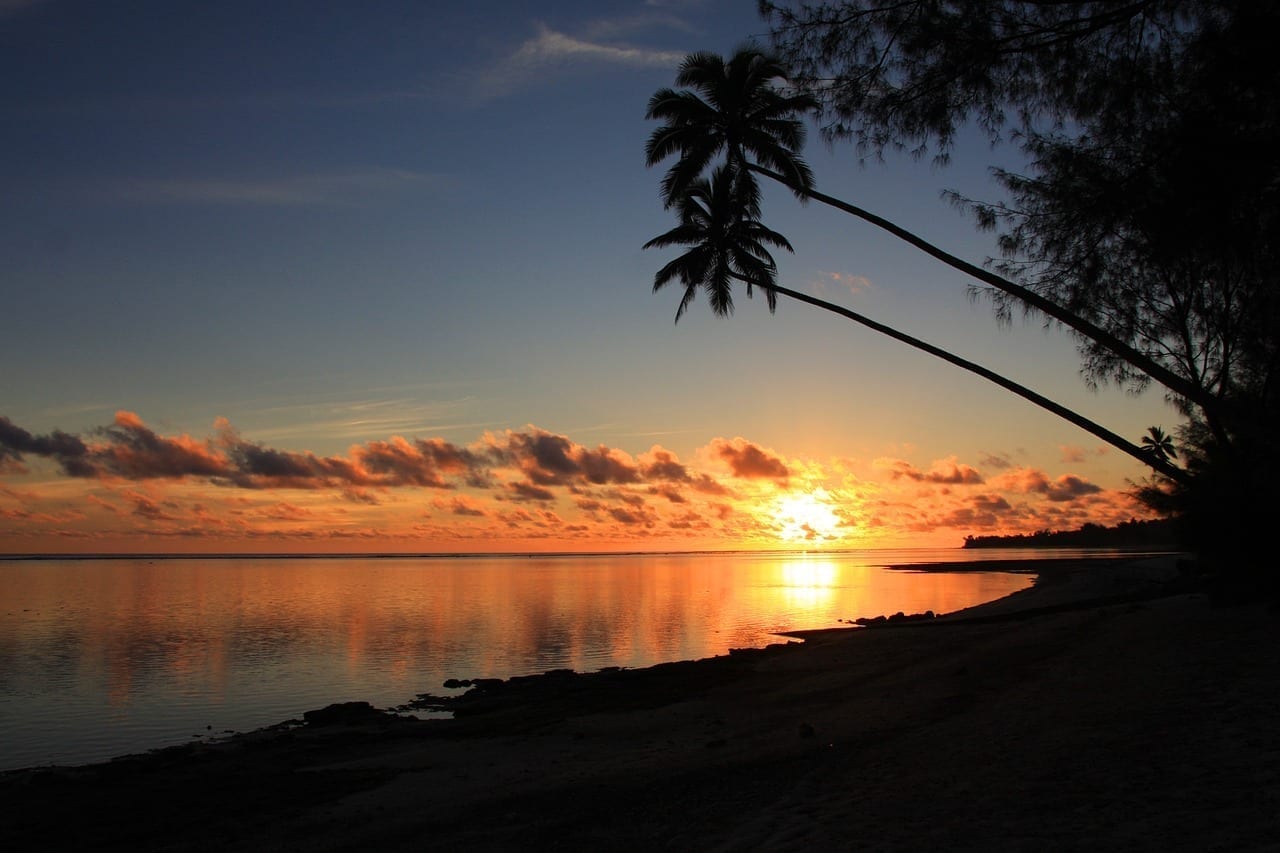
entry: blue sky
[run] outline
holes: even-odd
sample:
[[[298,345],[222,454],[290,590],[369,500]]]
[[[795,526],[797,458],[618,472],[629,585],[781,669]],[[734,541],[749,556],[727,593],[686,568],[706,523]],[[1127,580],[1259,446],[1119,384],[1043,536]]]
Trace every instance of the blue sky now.
[[[635,455],[657,443],[688,459],[714,439],[741,436],[790,459],[903,459],[925,470],[938,459],[995,459],[1120,489],[1143,470],[1078,430],[975,378],[811,308],[783,303],[775,316],[743,297],[732,320],[716,319],[702,302],[674,326],[678,294],[649,292],[663,254],[639,248],[671,221],[658,200],[659,172],[644,169],[645,102],[692,50],[726,51],[766,31],[751,2],[205,3],[0,0],[0,177],[0,248],[6,261],[0,284],[0,414],[33,434],[89,432],[133,411],[159,434],[208,437],[221,417],[255,443],[324,455],[395,435],[472,442],[485,432],[538,427],[587,446],[607,445]],[[791,239],[798,253],[779,259],[784,284],[826,296],[1003,372],[1137,440],[1149,425],[1175,423],[1159,395],[1086,390],[1070,340],[1033,324],[1000,329],[985,303],[968,299],[965,279],[846,216],[769,191],[765,219]],[[903,157],[859,167],[849,145],[827,146],[814,136],[806,150],[822,189],[888,216],[976,263],[992,253],[992,240],[938,198],[944,187],[990,198],[987,164],[1012,155],[977,141],[962,146],[946,170]],[[28,466],[22,482],[58,480]]]

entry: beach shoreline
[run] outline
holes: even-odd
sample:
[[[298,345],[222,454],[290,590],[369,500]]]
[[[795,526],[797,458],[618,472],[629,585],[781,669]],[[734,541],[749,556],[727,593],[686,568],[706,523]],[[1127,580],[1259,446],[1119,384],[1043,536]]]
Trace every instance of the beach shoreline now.
[[[452,704],[453,720],[410,720],[355,706],[213,744],[192,744],[88,767],[39,769],[0,774],[0,794],[9,806],[0,822],[0,839],[10,850],[60,844],[112,849],[267,850],[418,849],[425,843],[449,849],[599,849],[1076,849],[1083,843],[1131,849],[1262,849],[1280,835],[1280,748],[1273,730],[1280,689],[1276,616],[1263,605],[1221,608],[1187,586],[1172,557],[1039,567],[1037,583],[1022,592],[904,630],[843,628],[711,659],[584,675],[562,672],[483,685]]]

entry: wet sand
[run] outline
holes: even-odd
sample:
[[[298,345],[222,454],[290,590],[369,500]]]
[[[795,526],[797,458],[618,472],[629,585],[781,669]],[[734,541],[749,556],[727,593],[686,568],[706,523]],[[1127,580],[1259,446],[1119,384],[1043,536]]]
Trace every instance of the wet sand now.
[[[1219,605],[1187,585],[1171,559],[1042,563],[1036,586],[996,602],[934,619],[904,620],[881,627],[803,633],[804,640],[705,660],[589,675],[566,673],[481,684],[451,704],[455,718],[411,721],[356,707],[311,715],[308,723],[86,767],[0,774],[0,844],[6,849],[258,850],[841,850],[1275,850],[1280,839],[1280,618],[1267,604]]]

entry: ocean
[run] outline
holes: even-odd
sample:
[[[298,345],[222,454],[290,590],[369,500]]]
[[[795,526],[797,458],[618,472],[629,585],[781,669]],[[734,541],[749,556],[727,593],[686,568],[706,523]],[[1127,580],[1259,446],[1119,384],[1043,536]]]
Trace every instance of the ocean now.
[[[447,696],[444,680],[521,675],[565,667],[584,672],[722,655],[730,650],[788,641],[775,632],[840,626],[842,620],[897,612],[952,611],[1007,595],[1033,582],[1027,573],[891,571],[890,564],[1075,556],[1083,552],[919,549],[830,553],[722,553],[599,555],[213,557],[78,559],[0,559],[0,770],[51,764],[81,764],[165,746],[226,736],[289,720],[333,702],[363,700],[383,708],[397,707],[423,692]]]

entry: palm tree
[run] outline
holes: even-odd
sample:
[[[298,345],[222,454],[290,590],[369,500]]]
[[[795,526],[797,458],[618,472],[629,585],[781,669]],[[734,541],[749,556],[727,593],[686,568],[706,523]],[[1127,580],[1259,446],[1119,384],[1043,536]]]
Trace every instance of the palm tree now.
[[[680,220],[678,226],[648,241],[643,248],[688,247],[686,252],[663,266],[655,275],[654,292],[678,280],[685,290],[675,318],[677,322],[702,288],[707,294],[714,313],[723,317],[733,312],[732,289],[734,281],[744,282],[749,296],[755,286],[765,291],[771,311],[779,294],[836,313],[980,376],[1073,423],[1171,479],[1185,483],[1187,475],[1158,454],[1150,453],[1085,417],[993,371],[836,304],[778,285],[776,264],[766,246],[793,250],[786,238],[759,223],[759,196],[749,191],[727,164],[714,169],[709,179],[692,180],[676,203]]]
[[[1148,427],[1148,434],[1141,439],[1144,452],[1165,460],[1177,458],[1177,452],[1170,436],[1164,432],[1162,428],[1158,426]]]
[[[693,181],[675,201],[680,222],[675,228],[647,242],[644,249],[682,245],[692,247],[686,253],[664,265],[655,276],[654,292],[677,280],[686,287],[675,318],[677,323],[702,287],[706,292],[716,315],[725,316],[733,312],[732,289],[734,280],[745,282],[749,298],[756,284],[772,283],[776,278],[776,265],[766,246],[795,251],[785,237],[760,223],[759,189],[754,183],[739,182],[728,165],[721,165],[713,171],[710,180],[702,178]],[[765,287],[770,312],[776,308],[776,295],[772,287]]]
[[[737,181],[754,184],[754,175],[763,175],[789,188],[800,200],[814,199],[882,228],[958,271],[1009,294],[1103,346],[1178,395],[1197,404],[1212,421],[1223,404],[1206,389],[1177,374],[1093,323],[1027,288],[955,256],[882,217],[814,189],[812,173],[799,154],[805,138],[803,123],[797,118],[815,107],[814,98],[804,94],[785,94],[774,87],[774,81],[786,80],[786,70],[779,61],[750,46],[738,50],[728,61],[708,51],[689,55],[681,65],[675,83],[697,91],[662,88],[650,99],[646,118],[665,122],[652,133],[646,145],[646,165],[652,167],[674,155],[679,156],[662,181],[661,190],[666,207],[676,206],[686,190],[722,152]]]
[[[689,55],[679,67],[675,85],[695,88],[697,92],[662,88],[650,98],[646,118],[665,122],[652,133],[646,145],[646,165],[652,167],[674,154],[680,155],[661,183],[666,208],[678,204],[686,189],[702,175],[721,152],[738,180],[755,185],[754,175],[747,167],[754,163],[774,171],[801,199],[813,185],[813,175],[799,153],[806,137],[804,124],[797,117],[817,108],[817,100],[806,94],[786,94],[771,86],[773,80],[785,77],[785,70],[777,60],[750,46],[739,49],[728,62],[716,53],[700,52]]]

